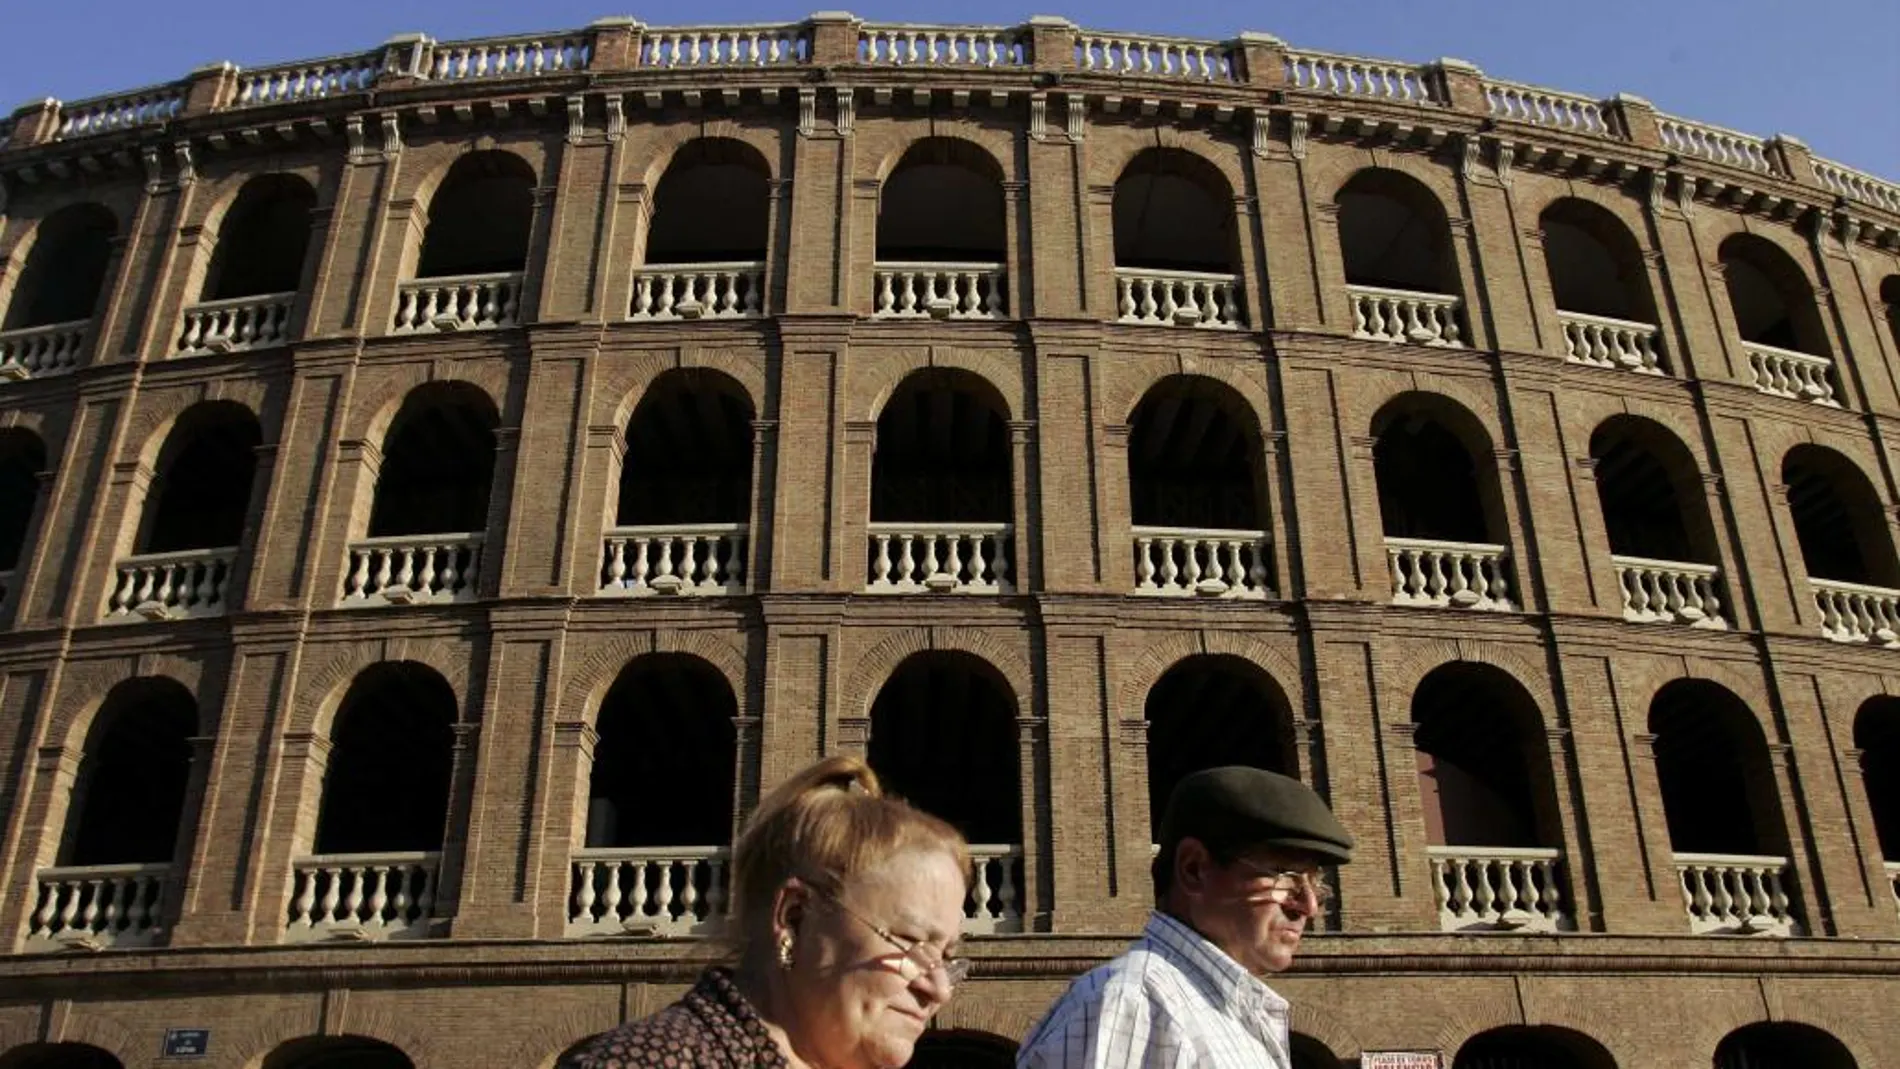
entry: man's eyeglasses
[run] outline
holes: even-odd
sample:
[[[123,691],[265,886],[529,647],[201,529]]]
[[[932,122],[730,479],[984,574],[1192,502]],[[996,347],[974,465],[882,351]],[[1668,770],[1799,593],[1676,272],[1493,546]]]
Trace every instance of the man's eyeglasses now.
[[[1258,866],[1245,860],[1236,860],[1234,864],[1247,878],[1271,881],[1270,892],[1290,898],[1311,894],[1322,913],[1330,908],[1335,894],[1320,871],[1307,869],[1276,869]]]
[[[941,980],[949,990],[961,985],[968,977],[971,963],[968,959],[950,956],[929,943],[904,939],[859,913],[834,896],[823,894],[822,899],[858,922],[897,950],[895,971],[909,985],[924,976],[937,974],[941,969]]]

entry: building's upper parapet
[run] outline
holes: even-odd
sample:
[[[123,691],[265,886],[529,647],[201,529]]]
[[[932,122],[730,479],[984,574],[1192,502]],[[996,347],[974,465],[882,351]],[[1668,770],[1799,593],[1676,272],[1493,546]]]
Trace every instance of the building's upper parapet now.
[[[1100,79],[1171,83],[1177,88],[1252,87],[1276,92],[1276,102],[1295,107],[1305,98],[1332,98],[1437,109],[1470,116],[1500,132],[1518,125],[1595,138],[1817,188],[1832,196],[1900,215],[1900,185],[1816,156],[1787,135],[1763,138],[1656,112],[1645,100],[1624,94],[1605,100],[1493,79],[1460,60],[1413,64],[1295,49],[1271,35],[1248,33],[1223,41],[1085,30],[1059,17],[1037,16],[1018,26],[940,26],[865,22],[845,12],[819,12],[800,22],[735,26],[650,27],[630,18],[608,18],[574,31],[450,41],[410,33],[360,53],[246,69],[227,63],[202,68],[177,81],[73,102],[38,100],[0,120],[0,151],[169,124],[203,115],[439,84],[495,83],[564,77],[573,87],[617,84],[616,75],[757,69],[919,68],[1030,73],[1039,88],[1102,93]]]

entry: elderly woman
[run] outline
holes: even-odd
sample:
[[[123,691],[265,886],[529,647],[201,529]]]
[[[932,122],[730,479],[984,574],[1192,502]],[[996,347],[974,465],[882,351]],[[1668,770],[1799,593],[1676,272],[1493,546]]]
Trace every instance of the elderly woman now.
[[[562,1060],[560,1069],[641,1069],[645,1067],[782,1067],[822,1069],[894,1069],[909,1062],[916,1041],[968,970],[955,953],[970,870],[966,843],[951,826],[882,793],[875,775],[859,757],[834,757],[809,767],[773,791],[754,812],[734,851],[734,914],[738,952],[736,968],[709,968],[686,996],[661,1012],[601,1035]]]

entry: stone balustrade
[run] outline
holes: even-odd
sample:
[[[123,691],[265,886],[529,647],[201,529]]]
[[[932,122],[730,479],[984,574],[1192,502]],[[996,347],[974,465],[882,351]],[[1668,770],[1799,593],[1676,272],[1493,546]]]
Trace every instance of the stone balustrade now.
[[[1766,174],[1776,174],[1777,170],[1767,153],[1765,139],[1711,125],[1658,114],[1657,125],[1663,146],[1673,152],[1728,166]]]
[[[523,273],[514,272],[421,279],[401,283],[392,332],[399,334],[447,332],[472,329],[492,329],[516,326],[524,281]]]
[[[1452,607],[1496,611],[1515,611],[1508,593],[1507,551],[1504,546],[1392,537],[1385,538],[1392,588],[1392,604],[1405,606]]]
[[[214,354],[279,345],[289,341],[291,315],[298,293],[288,292],[197,303],[184,308],[173,352],[175,356]]]
[[[1819,157],[1812,159],[1812,168],[1815,178],[1823,187],[1836,194],[1900,214],[1900,185]]]
[[[1238,298],[1239,280],[1237,275],[1116,267],[1118,318],[1119,322],[1155,325],[1234,329],[1244,325],[1244,318]]]
[[[919,593],[1006,594],[1012,592],[1011,569],[1013,525],[1005,523],[894,523],[874,522],[868,525],[869,547],[869,575],[867,593]]]
[[[1631,622],[1648,623],[1656,622],[1682,624],[1705,629],[1722,630],[1729,626],[1722,609],[1718,566],[1697,563],[1670,561],[1613,554],[1612,559],[1621,592],[1623,618]]]
[[[105,612],[106,621],[161,620],[217,616],[227,614],[230,580],[239,547],[218,548],[137,555],[123,558],[115,565],[115,584]]]
[[[1159,36],[1085,32],[1077,36],[1075,63],[1081,70],[1116,75],[1182,79],[1209,82],[1236,82],[1242,74],[1228,45],[1192,39]]]
[[[1005,312],[1005,266],[998,263],[913,263],[877,262],[874,272],[874,318],[1001,319]]]
[[[1432,846],[1428,848],[1441,931],[1489,931],[1550,932],[1574,930],[1574,922],[1564,903],[1565,895],[1559,874],[1560,852],[1555,849],[1451,846]]]
[[[1454,296],[1349,284],[1346,288],[1350,299],[1354,325],[1353,336],[1357,338],[1437,347],[1464,348],[1460,320],[1463,300]]]
[[[759,261],[647,266],[635,270],[628,320],[639,321],[756,317],[762,314],[766,264]]]
[[[810,32],[803,24],[788,24],[775,26],[715,26],[650,29],[642,36],[637,64],[641,67],[666,69],[745,66],[766,66],[807,62],[810,57]]]
[[[64,949],[76,946],[91,948],[153,946],[161,940],[171,873],[169,864],[115,864],[45,868],[36,873],[37,899],[28,919],[24,949],[30,952]]]
[[[386,67],[386,50],[378,49],[351,55],[296,62],[238,72],[232,107],[240,108],[319,99],[332,95],[361,92],[371,89]]]
[[[485,538],[481,533],[448,533],[363,539],[350,544],[341,606],[352,607],[474,600],[476,596]]]
[[[1444,102],[1444,95],[1435,71],[1429,67],[1319,52],[1288,50],[1285,55],[1285,75],[1289,87],[1313,92],[1394,102],[1436,104]]]
[[[88,339],[91,323],[89,319],[0,332],[0,379],[21,379],[65,373],[73,370]]]
[[[1614,133],[1606,117],[1602,103],[1589,97],[1529,85],[1485,79],[1484,90],[1488,112],[1494,118],[1586,134],[1611,137]]]
[[[599,594],[632,596],[675,595],[729,595],[745,593],[747,580],[748,528],[746,524],[699,524],[683,525],[616,527],[606,532]]]
[[[441,854],[433,852],[346,854],[304,856],[293,861],[293,886],[284,941],[296,943],[336,939],[373,940],[427,937],[435,897]]]
[[[973,871],[972,887],[966,896],[962,929],[965,934],[990,934],[1019,932],[1023,930],[1023,872],[1024,854],[1021,845],[972,844],[969,848]]]
[[[184,83],[172,83],[60,105],[57,139],[70,140],[167,122],[182,112],[187,92]]]
[[[1031,61],[1026,35],[1017,28],[972,26],[937,26],[865,23],[859,29],[857,56],[859,62],[877,65],[982,67],[986,68],[1026,66]]]
[[[1790,911],[1790,901],[1784,889],[1790,863],[1786,857],[1675,853],[1674,861],[1691,932],[1696,934],[1801,935],[1799,924]]]
[[[588,32],[578,31],[573,33],[546,35],[527,35],[452,42],[425,41],[425,54],[419,68],[425,77],[437,81],[454,81],[527,77],[588,69],[591,58],[591,44]]]
[[[1827,358],[1753,342],[1744,342],[1743,347],[1749,361],[1752,386],[1761,393],[1838,408],[1832,374],[1832,362]]]
[[[1135,593],[1161,596],[1263,599],[1269,597],[1268,534],[1259,530],[1231,530],[1133,526]]]
[[[1621,369],[1648,374],[1663,374],[1657,344],[1660,331],[1656,325],[1559,310],[1557,316],[1562,331],[1567,361],[1602,368]]]
[[[638,932],[670,936],[715,935],[723,930],[728,913],[730,849],[726,847],[669,847],[665,848],[589,848],[572,852],[571,884],[566,932],[567,937],[610,936]]]
[[[1866,643],[1890,647],[1900,647],[1900,590],[1810,577],[1809,582],[1816,606],[1822,617],[1821,630],[1823,636],[1834,641],[1848,643]]]

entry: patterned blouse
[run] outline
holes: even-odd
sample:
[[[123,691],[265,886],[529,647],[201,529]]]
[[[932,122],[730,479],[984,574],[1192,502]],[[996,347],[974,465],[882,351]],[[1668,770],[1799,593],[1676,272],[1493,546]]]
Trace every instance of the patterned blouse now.
[[[788,1069],[788,1063],[758,1015],[735,986],[730,969],[715,967],[704,972],[692,990],[676,1003],[652,1015],[606,1032],[564,1057],[556,1069]]]

